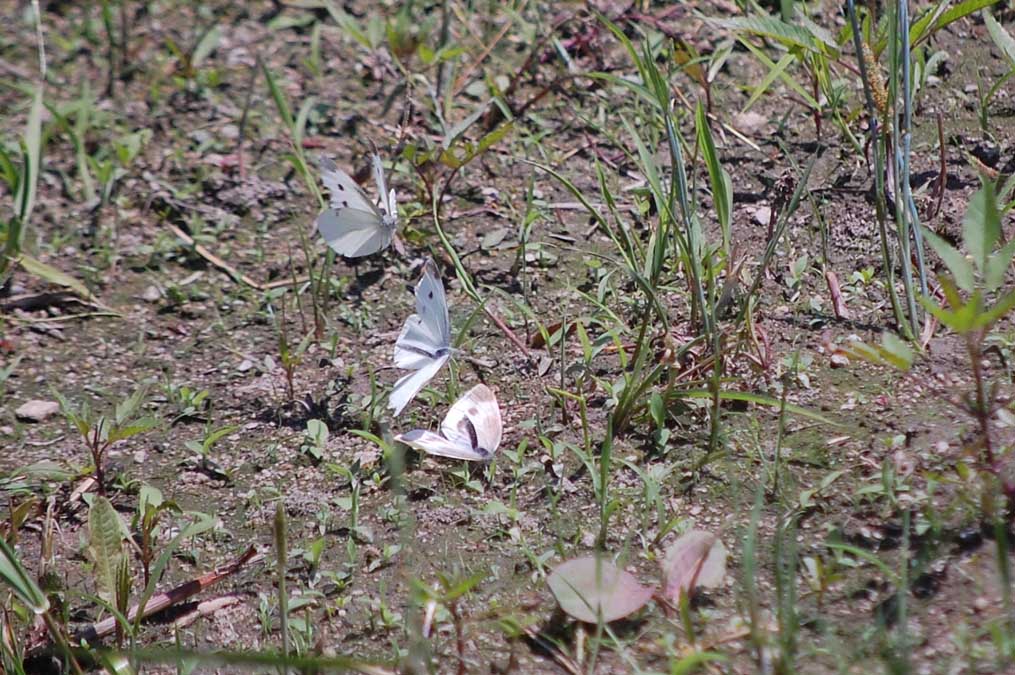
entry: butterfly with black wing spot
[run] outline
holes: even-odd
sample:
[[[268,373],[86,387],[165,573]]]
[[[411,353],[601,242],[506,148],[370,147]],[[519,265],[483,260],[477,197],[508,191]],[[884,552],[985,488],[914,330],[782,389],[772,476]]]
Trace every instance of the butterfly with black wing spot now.
[[[438,433],[425,430],[415,430],[396,436],[397,440],[428,454],[469,461],[488,461],[492,458],[500,443],[503,430],[500,409],[493,393],[485,384],[478,384],[454,404],[442,422]]]
[[[335,252],[346,257],[359,257],[372,254],[389,246],[397,227],[397,203],[394,189],[388,190],[380,157],[376,153],[373,157],[373,171],[381,202],[379,207],[372,201],[352,177],[337,167],[332,160],[325,158],[321,160],[322,180],[329,192],[330,206],[317,217],[316,224],[319,232]]]

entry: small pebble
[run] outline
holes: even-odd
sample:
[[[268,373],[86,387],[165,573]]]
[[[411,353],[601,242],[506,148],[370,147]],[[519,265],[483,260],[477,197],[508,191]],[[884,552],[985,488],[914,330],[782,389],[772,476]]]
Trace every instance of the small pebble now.
[[[17,419],[28,422],[41,422],[59,412],[60,408],[59,404],[54,401],[30,400],[19,407],[15,412]]]
[[[158,302],[161,299],[162,295],[161,291],[154,285],[149,285],[141,294],[141,299],[147,302],[152,303]]]

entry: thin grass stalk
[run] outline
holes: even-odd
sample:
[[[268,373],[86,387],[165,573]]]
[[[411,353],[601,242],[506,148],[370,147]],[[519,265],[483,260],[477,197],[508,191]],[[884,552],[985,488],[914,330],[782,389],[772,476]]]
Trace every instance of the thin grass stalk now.
[[[885,160],[882,147],[879,141],[880,136],[879,113],[873,97],[872,87],[864,56],[864,48],[861,30],[856,14],[854,0],[847,0],[847,11],[852,31],[853,40],[868,114],[870,143],[874,157],[875,209],[881,246],[882,259],[885,270],[886,283],[896,323],[908,338],[912,339],[909,326],[905,319],[894,284],[894,266],[889,247],[887,225],[887,202],[885,194]]]
[[[1009,636],[1015,635],[1015,603],[1013,603],[1011,583],[1012,579],[1009,552],[1007,525],[1003,518],[995,517],[994,521],[995,547],[999,575],[1001,582],[1002,599],[1005,612],[1006,624]]]
[[[792,516],[777,527],[775,542],[775,573],[780,652],[780,672],[790,673],[795,672],[795,660],[797,652],[797,634],[799,630],[799,618],[797,610],[796,583],[798,557],[796,545],[796,525]]]
[[[911,672],[910,659],[910,651],[908,635],[908,604],[909,582],[910,511],[907,507],[903,512],[901,555],[899,581],[897,592],[897,622],[899,634],[896,650],[901,660],[900,665],[902,672]]]
[[[899,0],[899,8],[903,73],[904,107],[904,117],[902,133],[903,169],[901,178],[906,210],[912,232],[917,258],[917,269],[922,295],[928,295],[928,290],[922,231],[921,225],[913,197],[910,178],[911,166],[911,150],[912,132],[913,90],[911,82],[912,58],[910,40],[910,20],[908,8],[908,0]],[[914,332],[916,329],[916,319],[914,314]]]
[[[599,480],[600,484],[599,495],[600,529],[595,547],[600,550],[605,550],[609,518],[608,487],[612,454],[612,445],[614,432],[612,420],[608,418],[606,433],[601,446],[599,462],[600,475]]]
[[[713,395],[710,419],[710,428],[708,456],[714,458],[719,442],[721,427],[721,384],[724,362],[722,356],[722,338],[719,331],[711,331],[713,362],[712,376],[709,383],[709,387]],[[709,285],[709,297],[708,312],[711,325],[715,325],[716,319],[717,296],[714,269],[714,265],[710,264],[708,273]]]
[[[903,152],[904,141],[903,136],[909,132],[900,121],[898,106],[900,94],[900,69],[908,76],[909,60],[908,50],[902,46],[908,43],[908,22],[903,23],[907,0],[899,0],[897,5],[888,4],[889,20],[889,98],[885,113],[889,116],[892,132],[891,136],[884,136],[886,157],[891,157],[894,169],[891,174],[893,185],[894,209],[899,248],[900,263],[909,327],[914,336],[919,333],[917,302],[912,282],[912,258],[910,250],[910,232],[909,211],[905,196],[905,186],[908,182],[909,170],[909,155]],[[902,97],[907,98],[905,75],[902,84]]]
[[[282,660],[279,671],[284,675],[289,672],[288,666],[290,647],[288,619],[288,600],[286,578],[288,553],[287,546],[287,522],[284,501],[280,498],[276,505],[276,511],[274,521],[274,533],[276,553],[276,566],[278,599],[280,618],[280,629],[282,637]]]
[[[755,663],[759,672],[763,672],[762,668],[764,661],[764,638],[762,634],[760,605],[756,580],[757,576],[757,537],[764,495],[764,483],[759,483],[752,510],[748,529],[743,545],[743,570],[742,581],[747,598],[750,639],[755,651]]]

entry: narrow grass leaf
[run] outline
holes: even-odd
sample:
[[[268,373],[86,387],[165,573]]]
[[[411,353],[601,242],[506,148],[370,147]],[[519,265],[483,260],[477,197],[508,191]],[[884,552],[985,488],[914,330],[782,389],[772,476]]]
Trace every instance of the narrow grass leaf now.
[[[711,23],[739,32],[745,32],[770,38],[786,46],[796,46],[811,51],[818,51],[817,45],[821,44],[834,49],[838,47],[833,43],[825,43],[821,36],[814,35],[803,27],[787,23],[772,16],[760,16],[739,17],[728,19],[711,20]]]
[[[731,234],[732,191],[730,177],[721,165],[711,132],[707,116],[704,108],[699,101],[695,115],[698,139],[709,174],[712,191],[713,201],[717,216],[722,232],[724,250],[729,253]]]
[[[36,86],[34,95],[23,137],[25,158],[25,171],[19,186],[19,190],[16,200],[16,208],[21,227],[15,251],[20,251],[26,228],[33,210],[37,192],[38,177],[40,173],[42,141],[41,128],[41,118],[44,107],[43,102],[43,88],[41,84]]]
[[[30,274],[50,283],[67,288],[84,299],[95,300],[93,294],[78,280],[48,264],[41,261],[28,254],[21,254],[17,261],[23,269]]]
[[[35,582],[22,564],[15,551],[7,542],[4,537],[0,537],[0,578],[15,594],[21,602],[36,614],[41,614],[49,610],[50,605],[48,599]]]

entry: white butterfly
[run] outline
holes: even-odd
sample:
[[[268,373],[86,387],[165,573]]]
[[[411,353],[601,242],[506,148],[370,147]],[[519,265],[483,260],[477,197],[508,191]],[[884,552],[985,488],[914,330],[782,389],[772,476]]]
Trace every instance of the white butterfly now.
[[[338,254],[348,257],[358,257],[372,254],[389,246],[397,225],[397,203],[394,189],[388,191],[380,156],[374,154],[373,159],[373,171],[381,202],[379,208],[350,176],[338,168],[332,160],[325,158],[321,161],[322,179],[330,194],[330,208],[323,211],[316,220],[317,228],[330,247]]]
[[[388,405],[396,417],[427,382],[433,378],[450,357],[452,353],[449,315],[444,289],[435,265],[430,259],[425,265],[423,274],[415,289],[416,313],[408,317],[396,342],[394,353],[395,367],[416,371],[403,376],[395,383]]]
[[[471,461],[489,461],[502,440],[502,420],[498,404],[492,391],[485,384],[478,384],[454,404],[441,424],[439,433],[423,430],[415,430],[396,436],[397,440],[428,454]]]

